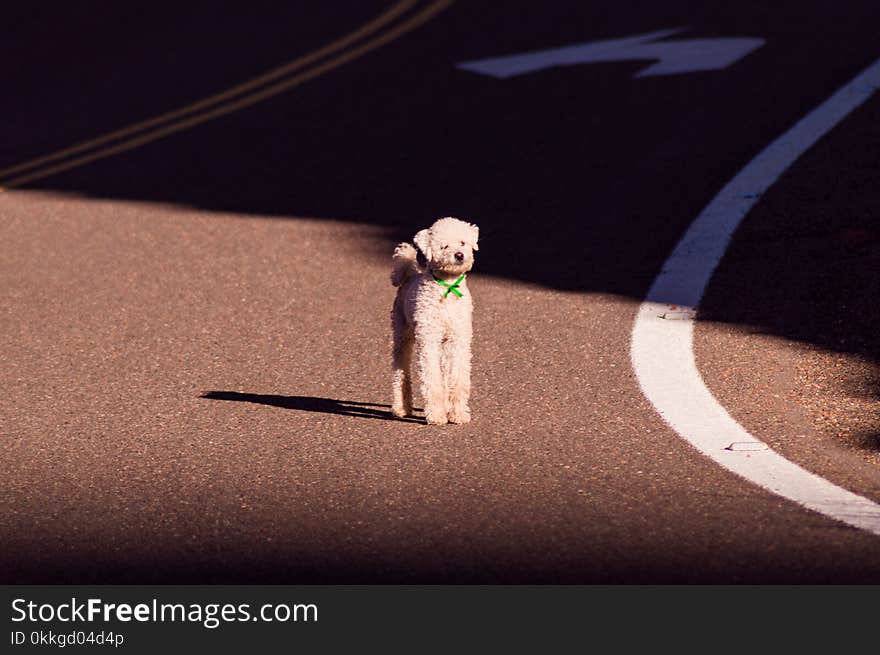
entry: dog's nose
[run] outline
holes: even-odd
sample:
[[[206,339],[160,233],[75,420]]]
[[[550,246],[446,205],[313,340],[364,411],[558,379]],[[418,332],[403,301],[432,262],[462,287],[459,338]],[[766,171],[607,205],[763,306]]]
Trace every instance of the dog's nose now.
[[[456,252],[454,256],[456,260],[460,262],[463,261],[464,257],[464,254],[461,252]]]

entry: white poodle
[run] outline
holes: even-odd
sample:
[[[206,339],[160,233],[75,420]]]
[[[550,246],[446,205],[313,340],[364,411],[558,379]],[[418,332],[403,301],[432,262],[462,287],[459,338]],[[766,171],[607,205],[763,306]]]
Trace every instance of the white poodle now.
[[[472,323],[472,300],[466,284],[466,275],[473,265],[479,232],[477,226],[452,217],[438,219],[430,228],[419,231],[414,238],[418,251],[409,243],[398,244],[393,256],[392,284],[398,288],[391,315],[393,332],[393,385],[392,414],[398,418],[412,414],[411,366],[415,347],[415,363],[420,379],[427,423],[437,425],[449,423],[463,424],[470,421],[469,397],[470,388]]]

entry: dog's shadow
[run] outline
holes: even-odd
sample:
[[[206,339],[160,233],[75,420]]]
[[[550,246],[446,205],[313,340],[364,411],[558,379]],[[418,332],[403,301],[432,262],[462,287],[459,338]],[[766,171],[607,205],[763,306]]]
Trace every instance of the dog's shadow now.
[[[424,419],[412,417],[400,418],[394,417],[390,410],[390,405],[305,396],[290,396],[263,394],[243,393],[231,391],[209,391],[199,396],[204,399],[253,403],[293,410],[331,414],[362,418],[382,419],[391,421],[415,423],[425,423]]]

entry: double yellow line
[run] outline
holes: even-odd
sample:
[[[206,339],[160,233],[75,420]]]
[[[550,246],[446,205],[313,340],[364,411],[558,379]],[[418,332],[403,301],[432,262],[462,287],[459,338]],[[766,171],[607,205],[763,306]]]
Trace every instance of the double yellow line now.
[[[127,151],[225,115],[241,110],[296,87],[386,44],[417,28],[451,5],[456,0],[435,0],[422,7],[420,0],[402,0],[353,32],[299,58],[231,88],[174,110],[52,153],[0,170],[0,192],[25,185],[61,172]]]

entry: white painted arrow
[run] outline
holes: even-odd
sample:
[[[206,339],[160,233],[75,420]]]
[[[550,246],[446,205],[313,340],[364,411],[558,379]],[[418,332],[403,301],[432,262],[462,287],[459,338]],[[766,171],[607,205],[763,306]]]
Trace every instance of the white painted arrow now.
[[[461,69],[498,78],[506,78],[552,67],[601,62],[640,60],[659,60],[637,73],[635,77],[676,74],[725,68],[754,51],[766,42],[761,38],[731,38],[693,39],[659,42],[654,41],[682,32],[686,28],[678,28],[652,32],[624,38],[586,43],[501,57],[461,62],[457,67]]]

